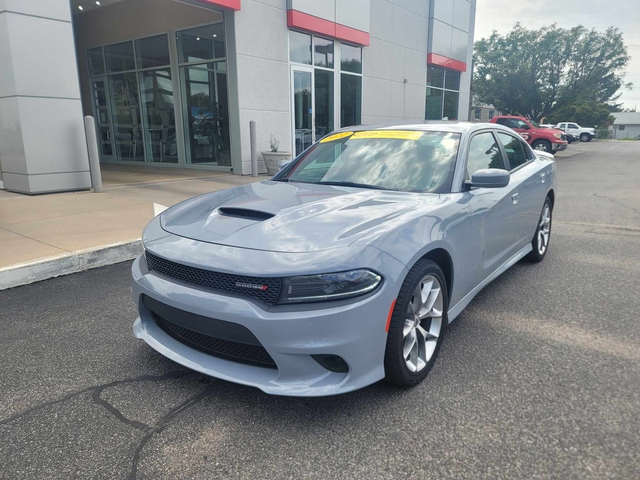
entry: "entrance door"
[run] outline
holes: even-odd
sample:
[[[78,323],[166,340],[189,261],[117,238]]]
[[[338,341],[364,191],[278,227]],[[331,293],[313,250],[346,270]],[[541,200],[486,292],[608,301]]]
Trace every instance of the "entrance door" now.
[[[313,68],[293,67],[292,72],[293,135],[295,146],[295,157],[311,145],[315,141],[312,88],[313,86]]]
[[[113,134],[111,124],[111,118],[108,105],[108,93],[105,87],[106,83],[104,79],[92,80],[92,93],[94,116],[96,123],[99,153],[101,161],[111,161],[115,159],[114,154]]]

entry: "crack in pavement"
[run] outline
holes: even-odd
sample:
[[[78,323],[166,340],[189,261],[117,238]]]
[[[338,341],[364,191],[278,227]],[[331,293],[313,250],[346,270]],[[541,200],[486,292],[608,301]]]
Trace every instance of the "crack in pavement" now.
[[[604,195],[600,195],[596,193],[593,193],[593,196],[598,197],[596,198],[606,199],[618,205],[628,209],[634,212],[639,215],[640,215],[640,210],[637,209],[633,207],[631,207],[617,200],[610,197]]]
[[[126,480],[135,480],[137,477],[138,466],[141,454],[145,446],[152,438],[156,433],[160,433],[174,418],[184,411],[194,406],[208,395],[216,385],[210,384],[209,386],[196,395],[186,400],[172,409],[157,422],[155,426],[150,429],[141,440],[134,452],[134,456],[132,462],[132,468]]]
[[[173,408],[157,421],[155,425],[151,426],[139,421],[129,419],[123,415],[121,411],[101,397],[102,392],[109,388],[136,382],[154,382],[185,377],[191,375],[197,374],[197,372],[186,370],[176,370],[160,375],[142,375],[137,377],[115,381],[82,389],[68,394],[58,399],[43,403],[0,421],[0,426],[19,420],[34,412],[65,402],[85,393],[92,392],[92,402],[104,408],[114,416],[120,422],[132,428],[142,431],[144,435],[134,450],[131,469],[126,479],[137,479],[137,472],[141,454],[145,446],[155,434],[163,431],[176,416],[195,405],[207,396],[213,389],[212,379],[206,378],[202,381],[210,384],[206,388]]]
[[[188,370],[171,371],[161,375],[143,375],[134,378],[119,380],[95,386],[88,387],[75,392],[70,393],[58,399],[46,402],[9,417],[0,421],[0,426],[5,425],[44,408],[62,403],[82,394],[96,390],[101,393],[104,389],[120,385],[137,382],[152,382],[183,377],[195,373]],[[104,406],[102,403],[98,402],[99,404]],[[108,410],[113,413],[109,408]]]

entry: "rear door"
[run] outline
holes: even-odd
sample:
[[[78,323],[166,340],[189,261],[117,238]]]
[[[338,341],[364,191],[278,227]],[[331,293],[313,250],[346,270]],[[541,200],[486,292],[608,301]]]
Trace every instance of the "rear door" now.
[[[511,182],[515,187],[512,197],[512,208],[510,212],[511,222],[514,228],[513,234],[514,252],[519,250],[532,241],[541,212],[544,199],[546,195],[547,184],[546,174],[542,171],[542,167],[535,159],[535,155],[525,142],[516,136],[503,132],[496,133],[508,162],[511,178]]]

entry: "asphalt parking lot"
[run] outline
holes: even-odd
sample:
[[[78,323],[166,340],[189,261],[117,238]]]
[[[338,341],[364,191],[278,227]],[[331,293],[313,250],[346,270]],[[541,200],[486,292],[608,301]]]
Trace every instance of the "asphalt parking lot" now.
[[[242,479],[327,478],[497,478],[640,479],[640,175],[640,142],[595,142],[573,145],[557,156],[557,197],[550,252],[540,265],[518,264],[481,293],[449,328],[437,363],[425,382],[408,391],[380,383],[345,396],[310,399],[271,397],[255,389],[203,377],[170,362],[133,337],[131,327],[136,314],[130,295],[129,264],[121,264],[0,292],[0,478],[238,478]]]

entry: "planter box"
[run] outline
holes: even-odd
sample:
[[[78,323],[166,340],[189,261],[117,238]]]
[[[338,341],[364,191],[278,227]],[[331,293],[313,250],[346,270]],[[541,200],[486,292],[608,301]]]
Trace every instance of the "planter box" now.
[[[292,157],[292,152],[261,152],[269,175],[275,175],[282,168],[282,164],[291,161]]]

